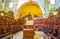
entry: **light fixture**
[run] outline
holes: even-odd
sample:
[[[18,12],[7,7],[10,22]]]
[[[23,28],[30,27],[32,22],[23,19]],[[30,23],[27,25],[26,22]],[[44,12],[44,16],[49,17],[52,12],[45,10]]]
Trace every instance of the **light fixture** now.
[[[2,14],[1,12],[1,16],[4,16],[3,12]]]
[[[57,12],[54,12],[53,15],[57,15]]]

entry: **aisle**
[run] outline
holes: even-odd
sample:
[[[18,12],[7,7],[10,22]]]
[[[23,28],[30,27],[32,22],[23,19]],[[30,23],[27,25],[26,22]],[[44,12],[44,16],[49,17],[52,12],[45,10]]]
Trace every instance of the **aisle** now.
[[[40,31],[36,32],[38,31],[35,31],[34,39],[44,39],[44,35],[46,38],[47,39],[48,39],[44,33]],[[13,39],[23,39],[23,31],[21,31],[13,35]]]
[[[23,31],[21,31],[13,35],[13,39],[23,39]]]
[[[44,32],[40,31],[35,31],[34,39],[48,39],[48,37]]]

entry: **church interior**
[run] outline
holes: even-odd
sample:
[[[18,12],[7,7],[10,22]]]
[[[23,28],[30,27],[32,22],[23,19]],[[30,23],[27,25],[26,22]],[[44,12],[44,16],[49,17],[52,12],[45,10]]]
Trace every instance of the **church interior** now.
[[[60,39],[60,0],[0,0],[0,39]]]

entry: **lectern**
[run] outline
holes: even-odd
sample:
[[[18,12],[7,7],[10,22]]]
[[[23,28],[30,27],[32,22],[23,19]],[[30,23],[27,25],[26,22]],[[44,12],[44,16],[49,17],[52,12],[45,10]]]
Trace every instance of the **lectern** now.
[[[23,29],[23,39],[34,39],[34,29]]]

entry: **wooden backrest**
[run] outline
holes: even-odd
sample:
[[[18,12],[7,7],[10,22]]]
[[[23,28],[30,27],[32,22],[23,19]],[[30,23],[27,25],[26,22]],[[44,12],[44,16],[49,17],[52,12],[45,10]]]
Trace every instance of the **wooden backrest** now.
[[[2,33],[2,29],[0,25],[0,36]]]
[[[3,26],[2,25],[3,33],[7,33],[7,28],[9,27],[5,26]]]

